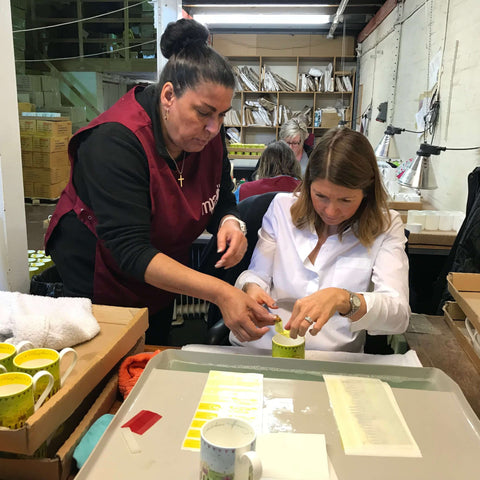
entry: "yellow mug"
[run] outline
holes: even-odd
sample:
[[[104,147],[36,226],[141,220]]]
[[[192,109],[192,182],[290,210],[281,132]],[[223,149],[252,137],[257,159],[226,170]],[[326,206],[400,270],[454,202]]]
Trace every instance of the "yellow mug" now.
[[[3,373],[9,372],[14,370],[13,365],[13,360],[16,355],[25,348],[33,348],[34,346],[31,342],[27,341],[23,341],[16,345],[8,343],[0,343],[0,374]]]
[[[288,336],[278,333],[272,339],[272,357],[294,358],[305,359],[305,338],[299,336],[295,339],[293,339]]]
[[[45,348],[35,348],[21,353],[16,356],[13,361],[15,370],[32,375],[42,370],[49,372],[53,375],[54,381],[54,385],[48,397],[49,398],[59,390],[63,385],[66,379],[72,371],[77,361],[77,352],[73,349],[68,347],[63,349],[59,352],[53,349]],[[60,374],[60,367],[64,368],[64,359],[67,354],[70,358],[70,363],[64,371],[63,375]],[[43,384],[39,382],[38,389],[42,390]],[[36,397],[38,397],[38,391],[35,390]]]
[[[12,429],[17,429],[22,427],[30,416],[43,404],[53,387],[54,381],[52,375],[44,370],[36,373],[33,377],[25,373],[19,372],[12,372],[0,374],[0,426]],[[37,401],[34,400],[34,392],[38,387],[38,382],[44,380],[46,385]]]

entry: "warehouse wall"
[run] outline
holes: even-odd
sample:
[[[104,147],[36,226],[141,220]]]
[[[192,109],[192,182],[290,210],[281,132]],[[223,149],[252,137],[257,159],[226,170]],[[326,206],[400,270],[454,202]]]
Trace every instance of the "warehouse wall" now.
[[[417,130],[415,117],[422,99],[430,89],[428,83],[432,78],[428,68],[430,62],[438,52],[443,52],[443,59],[439,74],[440,116],[434,139],[427,137],[428,143],[450,147],[463,147],[480,146],[480,96],[478,86],[480,79],[480,64],[478,60],[478,46],[480,42],[480,32],[476,26],[480,23],[480,2],[476,0],[406,0],[403,5],[399,5],[361,45],[360,82],[362,95],[359,115],[372,103],[372,118],[367,134],[373,146],[377,145],[388,123],[412,130]],[[480,151],[447,151],[431,157],[438,185],[436,190],[422,191],[422,195],[438,209],[465,210],[467,194],[467,176],[476,166],[480,166]],[[421,141],[416,134],[404,133],[394,137],[400,158],[404,160],[413,157]],[[376,122],[377,108],[382,101],[389,101],[387,123]]]

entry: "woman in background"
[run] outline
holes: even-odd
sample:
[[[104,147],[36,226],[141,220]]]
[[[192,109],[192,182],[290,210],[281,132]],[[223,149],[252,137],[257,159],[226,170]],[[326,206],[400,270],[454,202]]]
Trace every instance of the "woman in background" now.
[[[286,192],[293,192],[301,182],[301,168],[291,148],[283,141],[270,143],[264,151],[263,151],[257,164],[257,168],[253,175],[256,180],[240,184],[235,193],[237,203],[245,198],[262,193],[279,191]]]
[[[366,331],[373,335],[403,333],[407,328],[410,314],[408,280],[408,261],[405,250],[404,225],[398,212],[388,210],[387,197],[382,185],[374,152],[367,138],[361,134],[346,128],[328,130],[310,156],[304,180],[297,193],[277,193],[265,215],[249,268],[240,275],[235,284],[262,305],[265,304],[279,314],[292,338],[305,335],[307,349],[363,352]],[[252,342],[239,342],[234,333],[230,333],[231,344],[271,348],[271,340],[275,332],[272,326],[270,331],[260,339]]]
[[[312,150],[312,148],[305,144],[305,141],[309,135],[306,124],[300,118],[293,118],[282,125],[279,134],[279,138],[287,143],[293,151],[298,162],[300,163],[302,176],[305,174],[306,167],[308,162],[308,158]]]

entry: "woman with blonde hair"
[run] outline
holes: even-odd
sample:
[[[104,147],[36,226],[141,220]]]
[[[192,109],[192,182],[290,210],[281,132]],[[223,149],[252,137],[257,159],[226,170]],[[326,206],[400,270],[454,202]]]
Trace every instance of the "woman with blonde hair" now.
[[[281,317],[291,337],[305,336],[307,349],[333,350],[363,352],[366,331],[373,335],[403,333],[407,327],[409,318],[408,261],[404,248],[406,240],[402,221],[398,212],[388,210],[386,194],[382,185],[374,152],[368,140],[361,134],[346,128],[328,130],[311,154],[303,183],[297,193],[280,193],[276,195],[264,217],[258,240],[249,268],[239,276],[236,285],[261,304],[265,304]],[[274,330],[271,326],[270,331],[260,339],[248,344],[269,349]],[[232,333],[229,340],[234,344],[247,344],[239,342]]]
[[[263,193],[279,191],[286,192],[293,192],[301,182],[301,168],[289,146],[283,141],[270,143],[262,153],[258,162],[257,167],[253,175],[256,180],[240,184],[235,192],[235,196],[238,202],[251,196]]]

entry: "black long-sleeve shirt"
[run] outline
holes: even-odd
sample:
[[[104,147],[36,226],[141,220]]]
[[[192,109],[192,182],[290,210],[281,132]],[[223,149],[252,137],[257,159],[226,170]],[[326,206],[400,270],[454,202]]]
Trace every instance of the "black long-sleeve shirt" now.
[[[73,184],[81,200],[93,210],[98,220],[97,233],[111,252],[122,270],[143,282],[146,268],[154,256],[160,252],[150,243],[150,221],[151,211],[148,161],[140,141],[129,129],[119,123],[105,123],[85,132],[78,148],[73,173]],[[91,278],[93,284],[94,250],[96,241],[90,231],[72,214],[63,217],[58,227],[60,231],[52,237],[52,255],[60,249],[74,253],[78,257],[84,257],[83,268],[81,258],[76,268],[82,268],[81,276]],[[228,214],[238,215],[230,172],[230,167],[222,129],[222,135],[224,146],[224,156],[219,199],[207,228],[209,232],[216,233],[221,218]],[[175,170],[175,166],[165,148],[160,126],[158,93],[154,85],[136,92],[136,99],[145,110],[152,120],[156,146],[161,157]],[[68,234],[62,235],[63,229],[69,229]]]

